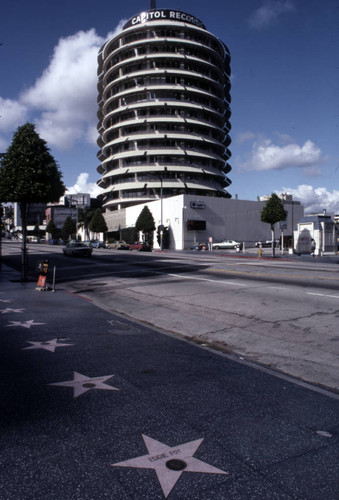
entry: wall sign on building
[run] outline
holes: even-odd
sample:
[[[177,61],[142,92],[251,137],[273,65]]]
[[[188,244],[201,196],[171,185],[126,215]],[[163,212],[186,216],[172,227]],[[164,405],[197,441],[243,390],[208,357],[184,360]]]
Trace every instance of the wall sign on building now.
[[[139,14],[131,19],[124,25],[123,29],[140,24],[151,21],[164,20],[179,21],[191,24],[201,28],[206,29],[202,22],[198,19],[191,15],[180,11],[169,10],[165,9],[166,10],[152,10],[143,12]]]
[[[204,202],[202,201],[191,201],[190,203],[190,207],[194,209],[202,209],[206,208],[206,206]]]

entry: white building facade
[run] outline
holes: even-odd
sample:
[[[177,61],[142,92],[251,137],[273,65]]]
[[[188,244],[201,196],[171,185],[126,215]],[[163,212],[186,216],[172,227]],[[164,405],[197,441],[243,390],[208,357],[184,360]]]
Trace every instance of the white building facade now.
[[[170,248],[178,250],[193,248],[195,242],[206,243],[212,238],[214,242],[230,239],[245,243],[245,246],[253,246],[256,241],[271,240],[271,230],[269,224],[261,222],[260,215],[266,201],[250,201],[234,199],[225,199],[213,197],[204,197],[198,198],[193,195],[179,195],[173,197],[155,201],[104,214],[107,225],[115,230],[126,227],[133,227],[144,206],[148,206],[154,219],[156,227],[163,225],[169,229],[170,241]],[[282,226],[278,222],[275,226],[276,238],[284,237],[285,246],[293,247],[292,237],[293,229],[304,214],[304,208],[300,203],[289,200],[283,200],[284,208],[288,214],[287,219]],[[158,248],[156,236],[154,242],[154,247]]]
[[[101,175],[98,185],[104,190],[102,195],[103,205],[107,212],[182,194],[190,194],[201,197],[231,198],[226,189],[232,181],[227,176],[231,168],[227,161],[231,154],[228,148],[230,141],[230,54],[226,46],[212,34],[208,32],[200,20],[184,12],[164,9],[152,9],[130,19],[123,28],[122,32],[105,43],[100,51],[98,59],[98,131],[99,159],[101,163],[97,170]]]

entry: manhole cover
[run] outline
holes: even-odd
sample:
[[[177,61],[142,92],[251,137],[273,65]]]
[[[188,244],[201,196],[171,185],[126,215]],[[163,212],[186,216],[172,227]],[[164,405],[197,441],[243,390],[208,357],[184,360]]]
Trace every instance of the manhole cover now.
[[[182,461],[184,460],[176,459],[172,459],[166,462],[167,469],[168,468],[174,471],[179,471],[184,470],[187,466],[186,462]]]

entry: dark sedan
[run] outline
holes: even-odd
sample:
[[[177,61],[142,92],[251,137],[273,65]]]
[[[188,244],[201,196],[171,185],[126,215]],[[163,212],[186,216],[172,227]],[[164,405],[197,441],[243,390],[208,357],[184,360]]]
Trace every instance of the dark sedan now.
[[[63,251],[64,255],[69,256],[90,257],[91,257],[93,251],[92,247],[84,244],[85,243],[79,242],[72,242],[63,247]]]

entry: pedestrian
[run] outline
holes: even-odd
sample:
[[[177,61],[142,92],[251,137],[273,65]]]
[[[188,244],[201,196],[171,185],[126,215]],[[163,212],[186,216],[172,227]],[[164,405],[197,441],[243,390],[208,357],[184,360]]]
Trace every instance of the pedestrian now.
[[[316,244],[314,239],[311,239],[311,253],[314,259],[315,255]]]

